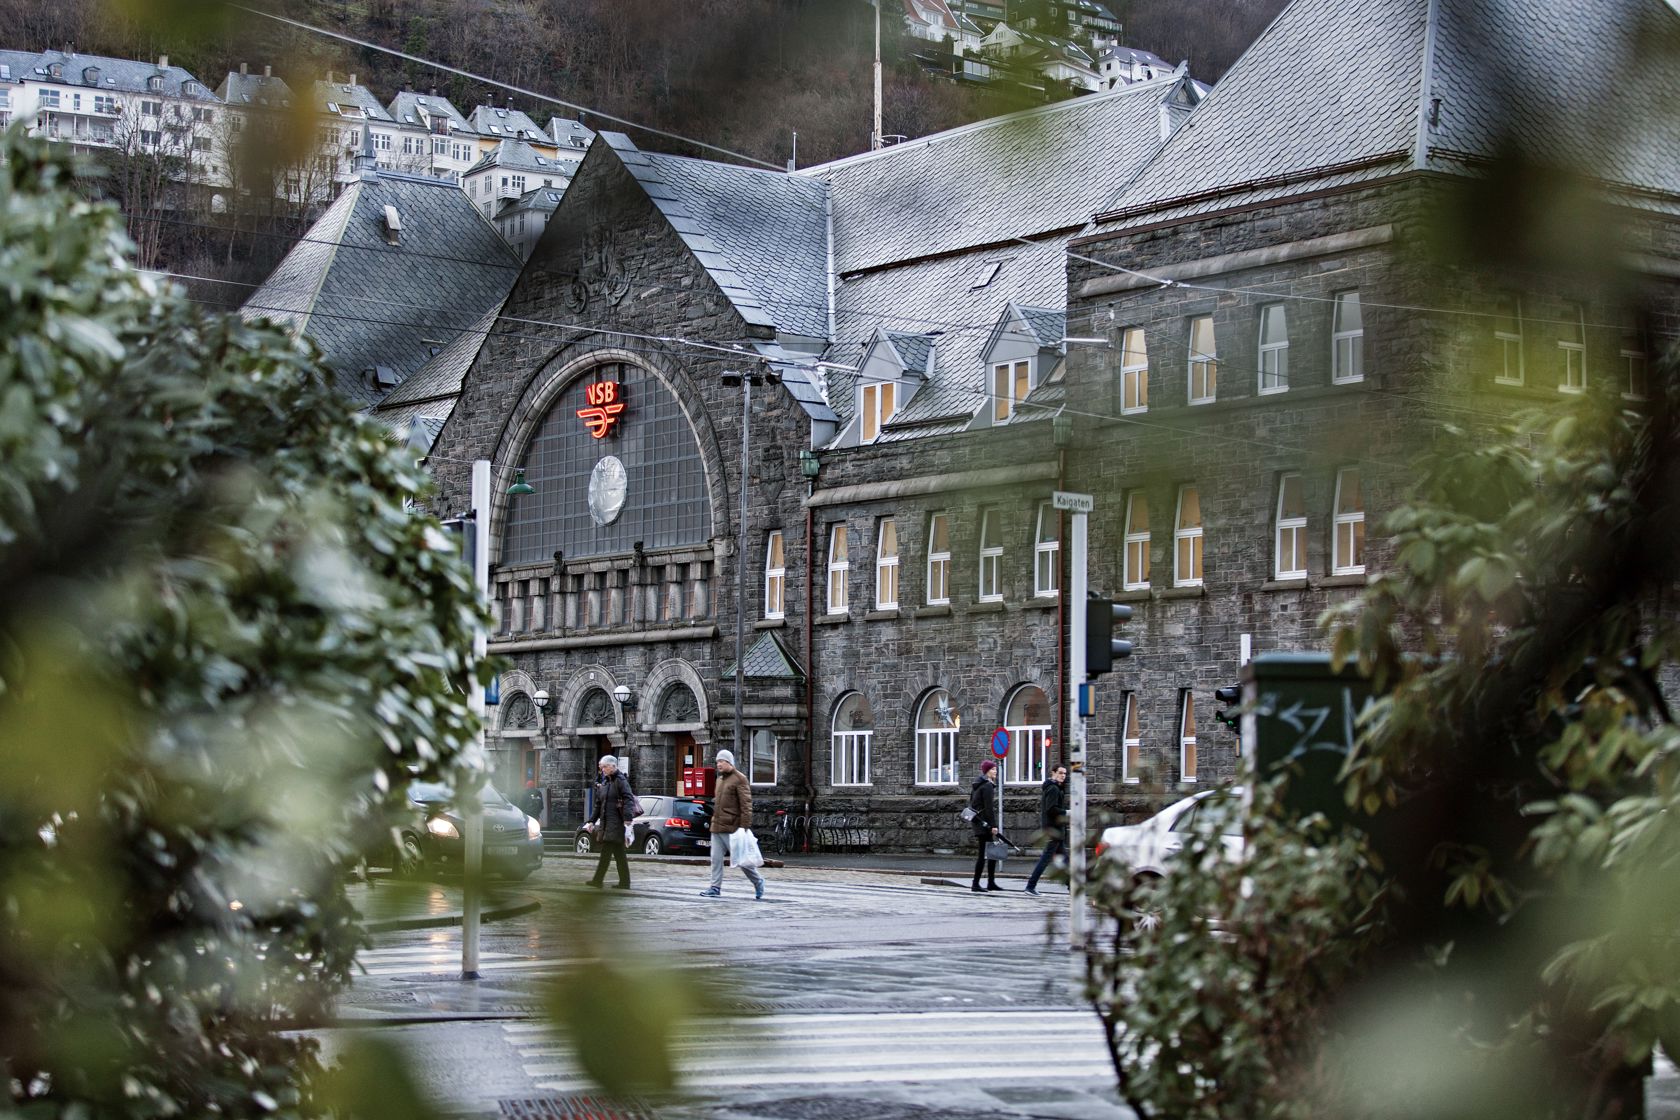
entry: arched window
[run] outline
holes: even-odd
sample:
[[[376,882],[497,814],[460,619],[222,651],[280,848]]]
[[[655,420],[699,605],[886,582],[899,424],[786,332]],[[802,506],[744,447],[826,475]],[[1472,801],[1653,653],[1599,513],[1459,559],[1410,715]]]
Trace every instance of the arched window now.
[[[1009,784],[1037,783],[1043,781],[1051,733],[1049,700],[1042,688],[1028,684],[1020,687],[1012,694],[1006,708],[1004,725],[1010,739],[1010,750],[1005,767],[1005,781]]]
[[[925,697],[918,711],[915,734],[915,783],[922,785],[954,785],[958,783],[957,748],[961,717],[946,689],[935,689]]]
[[[659,705],[656,725],[677,724],[692,724],[702,722],[698,701],[688,684],[677,682],[670,685],[663,694]]]
[[[873,733],[873,715],[866,699],[861,692],[852,692],[845,695],[836,707],[831,734],[831,784],[835,786],[857,786],[870,784],[870,758]]]
[[[578,704],[577,726],[581,728],[614,728],[617,722],[612,699],[604,689],[593,688],[586,693]]]

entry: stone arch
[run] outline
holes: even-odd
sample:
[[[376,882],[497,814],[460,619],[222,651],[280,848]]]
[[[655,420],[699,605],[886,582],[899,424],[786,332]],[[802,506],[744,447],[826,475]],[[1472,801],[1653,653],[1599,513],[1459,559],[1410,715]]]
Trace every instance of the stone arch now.
[[[711,715],[709,700],[701,675],[689,662],[679,658],[671,658],[656,664],[644,680],[642,706],[638,711],[641,730],[664,732],[688,732],[697,736],[708,726]],[[696,723],[666,724],[659,722],[660,707],[669,689],[676,684],[685,685],[693,693],[699,709],[699,719]]]
[[[612,673],[603,666],[596,664],[583,667],[573,674],[561,690],[551,701],[554,723],[557,729],[564,734],[572,736],[587,733],[596,733],[594,727],[584,733],[576,721],[580,707],[587,693],[595,689],[603,689],[610,698],[618,682]]]
[[[495,707],[488,731],[499,736],[506,730],[533,731],[539,739],[547,727],[548,713],[534,704],[534,696],[541,688],[530,674],[522,670],[514,669],[501,674],[498,681],[503,702]],[[526,728],[515,728],[507,726],[508,700],[518,695],[532,699],[536,717],[535,726]]]
[[[527,448],[563,393],[593,368],[614,362],[635,366],[657,379],[677,402],[698,444],[703,471],[703,479],[712,519],[712,539],[734,539],[733,508],[721,445],[706,404],[679,362],[669,353],[647,349],[631,350],[610,346],[591,347],[561,346],[535,367],[519,400],[506,414],[491,457],[497,465],[492,485],[491,543],[493,553],[499,560],[510,506],[506,490],[512,481],[515,464],[522,462]]]

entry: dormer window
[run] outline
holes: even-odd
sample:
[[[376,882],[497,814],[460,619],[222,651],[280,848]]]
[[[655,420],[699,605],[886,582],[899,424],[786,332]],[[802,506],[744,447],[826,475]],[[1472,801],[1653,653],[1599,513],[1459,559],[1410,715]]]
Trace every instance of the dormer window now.
[[[155,75],[147,78],[147,89],[154,91],[161,91],[163,87],[163,78],[159,75]]]
[[[1007,422],[1014,414],[1017,407],[1032,389],[1032,363],[1029,359],[993,365],[991,383],[993,422],[999,424]]]
[[[892,417],[896,410],[896,383],[888,381],[864,384],[861,389],[860,417],[861,421],[861,442],[871,443],[878,439],[882,428]]]

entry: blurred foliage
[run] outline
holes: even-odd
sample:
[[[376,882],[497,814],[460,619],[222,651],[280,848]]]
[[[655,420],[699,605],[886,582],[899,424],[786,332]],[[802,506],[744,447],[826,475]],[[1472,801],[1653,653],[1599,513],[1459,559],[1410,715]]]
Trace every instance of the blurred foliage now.
[[[363,935],[343,889],[344,874],[411,770],[446,778],[477,762],[463,685],[479,609],[465,567],[436,523],[405,508],[427,480],[376,428],[357,419],[325,382],[312,350],[276,326],[211,315],[131,267],[119,213],[74,197],[70,153],[8,130],[0,142],[0,585],[0,908],[0,1044],[13,1108],[29,1116],[317,1115],[315,1043],[283,1031],[315,1017],[348,976]]]
[[[1094,864],[1088,888],[1107,933],[1086,955],[1086,993],[1104,1022],[1122,1096],[1142,1120],[1196,1120],[1237,1116],[1302,1117],[1329,1115],[1317,1109],[1328,1073],[1316,1060],[1332,997],[1360,968],[1383,931],[1384,887],[1359,838],[1332,834],[1321,817],[1303,824],[1280,816],[1273,787],[1262,787],[1247,814],[1239,797],[1203,801],[1167,877],[1138,876],[1112,851]],[[1237,817],[1248,840],[1240,858],[1226,854],[1221,837]]]

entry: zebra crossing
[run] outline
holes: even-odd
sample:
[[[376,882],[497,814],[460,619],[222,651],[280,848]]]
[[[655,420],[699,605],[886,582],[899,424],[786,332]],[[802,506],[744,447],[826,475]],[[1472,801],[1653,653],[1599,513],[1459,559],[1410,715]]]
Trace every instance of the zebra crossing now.
[[[369,977],[385,977],[460,973],[461,951],[458,937],[453,943],[380,947],[363,950],[358,956],[359,965]],[[518,973],[538,976],[555,973],[579,962],[576,958],[534,958],[528,955],[481,950],[479,964],[481,973]]]
[[[788,1014],[741,1020],[676,1035],[672,1045],[683,1088],[690,1092],[718,1092],[792,1086],[845,1086],[881,1082],[939,1082],[995,1079],[1019,1085],[1113,1076],[1102,1025],[1090,1010],[1071,1010],[960,1011]],[[503,1023],[505,1035],[537,1089],[567,1093],[589,1092],[592,1086],[563,1043],[539,1022]]]

